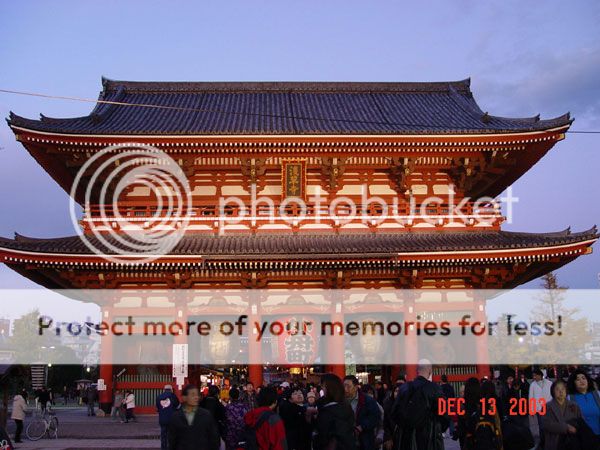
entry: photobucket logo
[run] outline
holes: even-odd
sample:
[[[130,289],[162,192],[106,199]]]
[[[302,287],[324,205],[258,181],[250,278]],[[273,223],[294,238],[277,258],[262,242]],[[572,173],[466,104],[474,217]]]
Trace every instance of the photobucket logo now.
[[[457,198],[451,185],[446,196],[417,197],[411,194],[407,199],[395,196],[388,201],[381,197],[368,195],[368,185],[361,185],[361,198],[345,196],[330,198],[322,194],[320,187],[316,187],[314,195],[308,197],[307,201],[298,197],[288,197],[276,203],[272,196],[257,196],[256,184],[251,186],[250,199],[233,196],[219,198],[218,218],[219,233],[222,234],[229,229],[228,225],[249,224],[253,228],[266,224],[282,223],[293,228],[303,223],[317,224],[326,223],[334,227],[340,227],[353,222],[362,224],[368,227],[375,227],[385,222],[391,222],[410,227],[417,224],[425,224],[432,227],[449,226],[492,226],[503,221],[500,202],[506,203],[509,224],[513,214],[512,204],[519,200],[512,195],[511,188],[507,189],[507,195],[499,200],[491,197],[482,197],[475,199],[469,197]]]
[[[192,197],[187,177],[175,161],[160,149],[144,144],[116,145],[107,147],[86,161],[76,175],[70,194],[70,217],[75,228],[80,229],[76,213],[77,205],[75,199],[81,199],[86,217],[86,231],[80,235],[82,241],[93,253],[113,262],[122,263],[134,263],[147,262],[170,253],[181,239],[189,223],[192,212]],[[151,214],[143,212],[141,220],[136,211],[122,207],[122,200],[136,188],[145,192],[143,198],[153,198]]]

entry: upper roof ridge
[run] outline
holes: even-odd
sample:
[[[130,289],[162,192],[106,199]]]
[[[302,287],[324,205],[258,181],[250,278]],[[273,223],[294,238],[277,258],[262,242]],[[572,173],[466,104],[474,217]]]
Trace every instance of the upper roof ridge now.
[[[292,91],[305,92],[362,92],[366,93],[379,92],[447,92],[452,88],[465,93],[470,93],[470,78],[457,81],[423,82],[377,82],[343,81],[232,81],[228,82],[198,81],[137,81],[115,80],[102,76],[103,93],[107,93],[123,87],[129,92],[242,92],[246,91],[259,92],[288,92]]]

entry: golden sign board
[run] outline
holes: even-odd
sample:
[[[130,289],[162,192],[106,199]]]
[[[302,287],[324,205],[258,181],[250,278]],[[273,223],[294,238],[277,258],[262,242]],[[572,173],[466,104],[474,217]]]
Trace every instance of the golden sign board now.
[[[295,197],[304,198],[306,189],[306,161],[290,160],[284,160],[282,163],[282,192],[283,198]]]

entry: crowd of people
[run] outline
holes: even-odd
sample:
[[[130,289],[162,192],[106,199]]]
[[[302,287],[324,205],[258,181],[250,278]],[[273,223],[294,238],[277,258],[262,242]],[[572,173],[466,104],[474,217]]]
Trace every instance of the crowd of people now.
[[[441,386],[430,381],[433,369],[429,361],[418,365],[416,379],[409,383],[401,376],[392,389],[388,383],[379,382],[374,386],[360,383],[355,376],[349,375],[342,379],[332,373],[322,376],[320,385],[284,382],[276,386],[254,386],[251,382],[241,386],[232,386],[228,391],[228,401],[224,405],[217,386],[210,386],[202,392],[194,385],[186,385],[181,392],[181,403],[168,384],[156,400],[161,428],[161,448],[175,450],[197,449],[218,450],[223,445],[226,450],[252,449],[287,450],[343,450],[440,449],[444,448],[442,433],[448,428],[448,416],[437,412],[438,401],[444,394]]]
[[[444,450],[444,437],[457,440],[462,450],[526,450],[533,449],[558,450],[591,450],[600,448],[600,396],[592,379],[582,370],[573,371],[567,381],[558,377],[553,383],[539,370],[533,370],[533,379],[530,383],[523,374],[516,378],[510,374],[503,380],[469,378],[457,392],[444,374],[440,384],[432,382],[432,365],[427,361],[421,361],[417,368],[417,378],[408,382],[401,376],[392,385],[378,381],[374,386],[360,383],[355,376],[349,375],[342,379],[333,374],[323,375],[320,385],[284,382],[276,386],[255,386],[251,383],[230,387],[226,404],[221,401],[218,387],[212,385],[202,393],[196,386],[188,385],[182,391],[181,405],[169,386],[157,399],[162,435],[162,449],[181,450],[194,448],[216,450],[223,447],[227,450],[251,449],[290,450]],[[452,411],[441,405],[449,404],[448,399],[461,399],[462,407]]]
[[[361,384],[355,376],[349,375],[342,379],[333,374],[324,374],[319,384],[286,381],[270,386],[254,386],[251,382],[222,389],[212,384],[202,388],[192,385],[184,386],[179,398],[167,384],[155,400],[161,433],[161,450],[199,450],[444,450],[444,437],[458,440],[461,450],[527,450],[531,449],[560,450],[587,450],[600,449],[600,397],[596,384],[584,370],[576,369],[568,377],[549,380],[540,369],[533,370],[531,382],[522,374],[494,380],[471,378],[461,385],[458,394],[444,374],[440,384],[432,382],[432,365],[427,360],[419,361],[416,378],[408,381],[401,375],[393,384],[379,381],[373,385]],[[124,423],[135,420],[135,397],[132,391],[115,391],[111,417]],[[14,397],[11,417],[16,423],[15,442],[20,442],[27,406],[27,393],[23,391]],[[36,395],[40,409],[47,405],[44,394]],[[96,393],[88,393],[88,406],[94,404]]]

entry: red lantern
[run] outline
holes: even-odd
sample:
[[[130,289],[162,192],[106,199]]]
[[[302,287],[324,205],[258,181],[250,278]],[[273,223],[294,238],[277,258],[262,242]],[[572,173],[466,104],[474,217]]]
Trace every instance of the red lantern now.
[[[318,351],[318,336],[315,323],[310,317],[287,317],[278,319],[283,325],[283,331],[278,337],[279,363],[293,366],[304,366],[313,364],[316,358]]]

